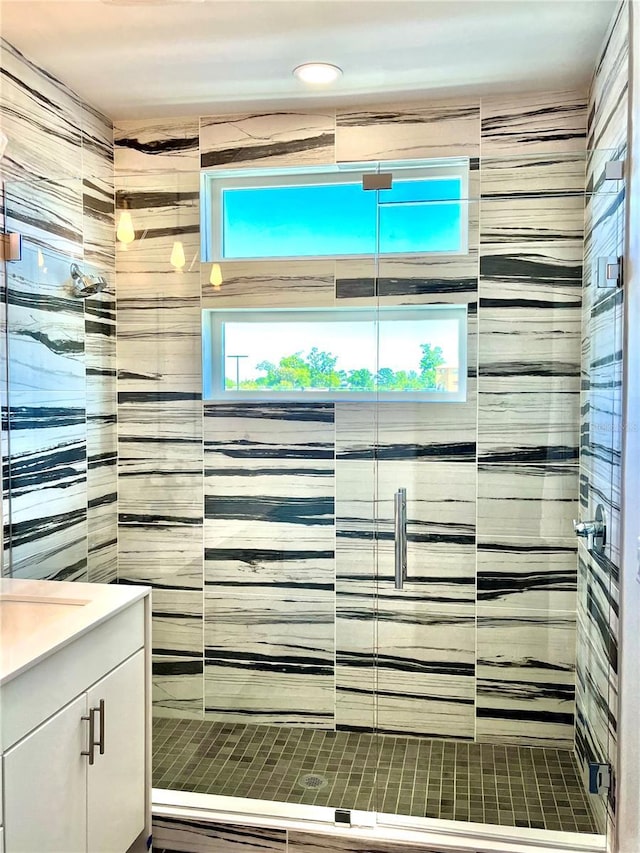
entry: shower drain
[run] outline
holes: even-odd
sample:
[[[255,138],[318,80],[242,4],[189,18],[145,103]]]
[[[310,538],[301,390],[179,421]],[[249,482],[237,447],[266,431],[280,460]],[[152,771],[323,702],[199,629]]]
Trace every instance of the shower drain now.
[[[318,774],[308,773],[299,778],[297,784],[303,788],[318,790],[328,786],[328,780],[323,776]]]

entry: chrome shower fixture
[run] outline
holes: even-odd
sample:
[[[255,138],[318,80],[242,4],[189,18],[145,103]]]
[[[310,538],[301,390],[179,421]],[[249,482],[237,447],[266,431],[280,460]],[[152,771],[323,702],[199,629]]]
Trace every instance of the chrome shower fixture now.
[[[107,287],[107,280],[102,276],[92,276],[82,272],[77,264],[73,263],[70,267],[70,274],[72,282],[72,286],[71,290],[73,295],[78,298],[87,298],[105,290]]]

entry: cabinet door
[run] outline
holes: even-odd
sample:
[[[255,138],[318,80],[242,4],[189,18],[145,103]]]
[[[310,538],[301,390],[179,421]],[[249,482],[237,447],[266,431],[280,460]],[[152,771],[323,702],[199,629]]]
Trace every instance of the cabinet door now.
[[[80,719],[86,712],[86,698],[83,694],[5,753],[4,758],[4,790],[5,850],[9,853],[85,853],[87,846],[86,803],[87,757],[80,754],[87,749],[88,725]]]
[[[142,649],[105,677],[88,691],[88,708],[99,707],[100,700],[104,700],[104,753],[100,754],[97,746],[95,750],[95,763],[89,768],[87,793],[88,849],[93,853],[123,853],[145,827],[145,670],[144,653]],[[98,738],[100,715],[96,714],[96,741]]]

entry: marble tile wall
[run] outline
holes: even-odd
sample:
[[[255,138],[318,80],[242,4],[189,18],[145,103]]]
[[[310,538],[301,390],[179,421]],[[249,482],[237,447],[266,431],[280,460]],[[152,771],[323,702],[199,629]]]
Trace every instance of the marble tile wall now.
[[[627,123],[629,67],[629,7],[621,2],[606,38],[590,91],[588,132],[587,195],[585,226],[585,271],[582,328],[580,494],[580,520],[594,519],[597,505],[602,504],[607,515],[607,546],[603,557],[589,552],[581,540],[578,554],[576,748],[586,778],[588,761],[609,762],[614,766],[614,782],[607,798],[592,797],[602,828],[607,827],[610,846],[615,849],[615,771],[617,747],[619,571],[620,563],[620,492],[621,486],[623,305],[624,291],[604,284],[598,272],[598,258],[623,255],[625,243],[625,191],[623,183],[604,179],[604,164],[609,160],[625,160],[627,155]]]
[[[155,817],[153,823],[153,835],[154,849],[160,853],[233,853],[240,850],[244,853],[262,853],[267,850],[276,853],[337,853],[407,853],[443,853],[441,846],[427,848],[422,845],[375,840],[370,837],[356,837],[352,835],[318,834],[292,830],[184,820],[171,817]]]
[[[116,123],[115,134],[118,204],[126,199],[135,219],[137,241],[117,256],[120,515],[120,577],[154,586],[157,713],[355,729],[377,725],[384,731],[467,739],[566,746],[573,741],[575,679],[576,547],[570,522],[577,512],[580,390],[580,342],[587,95],[558,92],[372,109],[213,116],[194,119]],[[222,289],[213,289],[206,264],[198,283],[196,209],[198,170],[316,165],[342,161],[399,160],[423,157],[470,158],[469,251],[465,255],[381,258],[376,285],[371,263],[355,260],[227,262]],[[468,400],[426,411],[419,403],[374,407],[365,404],[237,406],[200,403],[200,307],[289,307],[376,304],[465,304],[468,311]],[[391,494],[402,484],[409,490],[409,582],[401,594],[392,587]],[[185,271],[176,274],[166,261],[178,235],[189,243]],[[379,619],[372,621],[372,604],[378,596]]]
[[[23,261],[6,264],[7,280],[2,282],[10,355],[7,396],[3,401],[3,451],[4,573],[22,577],[112,581],[116,578],[115,316],[113,222],[113,137],[111,123],[46,71],[31,62],[5,41],[1,41],[0,98],[4,131],[10,140],[1,166],[5,197],[3,213],[7,228],[23,234]],[[103,292],[85,301],[73,296],[70,263],[77,262],[86,274],[105,277],[108,286]]]

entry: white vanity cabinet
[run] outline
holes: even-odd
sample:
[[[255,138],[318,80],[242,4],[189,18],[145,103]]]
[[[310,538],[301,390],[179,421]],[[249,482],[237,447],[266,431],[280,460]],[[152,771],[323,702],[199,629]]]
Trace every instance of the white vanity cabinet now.
[[[107,587],[113,608],[98,608],[103,618],[78,632],[0,685],[2,709],[4,808],[4,853],[125,853],[137,841],[139,847],[150,832],[150,666],[149,643],[150,600],[146,589]],[[58,622],[81,622],[80,611],[68,610]],[[86,584],[64,584],[80,594]],[[64,628],[50,624],[49,637]],[[99,592],[85,589],[85,596]]]

